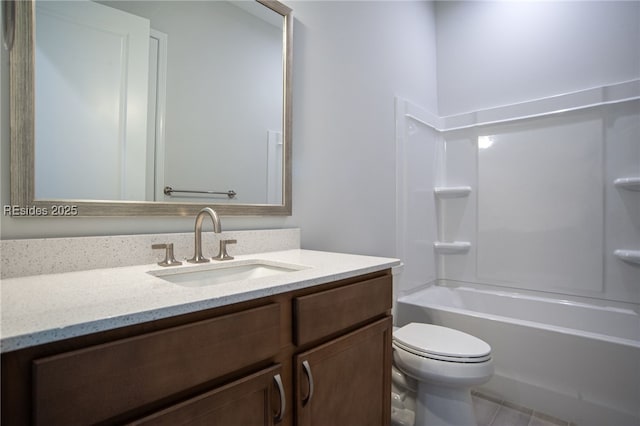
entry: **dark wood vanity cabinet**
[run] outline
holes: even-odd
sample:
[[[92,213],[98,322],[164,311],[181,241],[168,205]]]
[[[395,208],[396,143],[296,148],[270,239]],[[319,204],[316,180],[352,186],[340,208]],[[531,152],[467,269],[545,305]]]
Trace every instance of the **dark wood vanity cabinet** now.
[[[387,270],[283,294],[32,347],[2,354],[2,402],[1,419],[3,425],[84,425],[93,424],[267,426],[272,425],[388,425],[390,420],[391,318],[392,279]]]
[[[317,425],[386,425],[390,420],[390,380],[392,325],[391,316],[385,315],[391,307],[391,279],[387,276],[381,276],[349,285],[294,298],[294,342],[309,349],[296,354],[294,360],[296,383],[295,389],[296,403],[296,425],[304,426]],[[320,341],[325,337],[335,335],[357,324],[362,324],[359,328],[323,343],[309,347],[309,342]],[[376,321],[370,322],[375,318],[381,318]]]
[[[220,387],[130,423],[132,425],[146,426],[157,425],[173,426],[178,425],[227,425],[260,426],[274,425],[286,407],[284,403],[284,388],[279,384],[277,397],[280,402],[273,403],[273,380],[280,380],[281,368],[279,364],[237,380],[229,384]],[[277,412],[272,411],[274,405],[279,407]]]
[[[320,425],[388,425],[390,420],[390,401],[389,374],[391,358],[391,318],[385,318],[352,333],[294,356],[297,381],[295,392],[296,398],[296,424],[301,426]]]
[[[36,425],[94,424],[150,404],[179,392],[183,392],[254,364],[274,358],[280,348],[280,312],[278,304],[272,303],[264,306],[171,328],[33,360],[32,365],[33,389],[33,420]]]

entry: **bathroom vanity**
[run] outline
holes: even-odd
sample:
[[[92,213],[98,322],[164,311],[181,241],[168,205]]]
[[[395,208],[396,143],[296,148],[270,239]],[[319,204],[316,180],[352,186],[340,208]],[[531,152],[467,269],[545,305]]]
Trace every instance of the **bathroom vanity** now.
[[[158,300],[146,303],[131,282],[132,298],[157,307],[110,318],[106,308],[96,307],[103,320],[75,320],[63,327],[3,339],[2,370],[2,425],[145,424],[181,424],[190,422],[226,425],[300,425],[319,424],[388,425],[390,417],[390,396],[392,275],[390,267],[399,264],[392,259],[292,250],[265,256],[294,258],[310,268],[289,273],[203,288],[184,288],[147,273],[139,276],[148,291],[166,291],[166,301],[181,293],[191,300],[160,308]],[[96,280],[104,280],[105,270],[50,275],[51,280],[81,282],[93,274]],[[135,276],[146,267],[115,268],[113,273]],[[11,288],[21,279],[28,289],[29,276],[5,281],[5,288]],[[63,294],[49,302],[57,310]],[[57,287],[64,294],[76,285]],[[124,283],[126,279],[116,277],[108,282]],[[87,333],[87,326],[100,330]],[[334,271],[330,272],[332,262],[337,263]]]
[[[157,424],[284,425],[328,424],[383,425],[390,423],[390,399],[392,268],[398,260],[298,250],[262,251],[257,262],[254,255],[237,255],[247,240],[231,234],[216,242],[239,242],[233,249],[238,272],[196,270],[205,276],[199,283],[166,271],[151,261],[134,260],[151,254],[151,248],[174,244],[176,253],[193,253],[193,235],[119,236],[111,243],[98,236],[77,242],[57,241],[0,241],[2,278],[2,425]],[[40,108],[50,101],[56,112],[67,93],[39,96],[37,80],[46,74],[35,66],[35,51],[52,39],[36,23],[57,22],[54,27],[94,28],[89,20],[77,26],[75,5],[46,5],[33,1],[11,2],[11,13],[5,14],[10,43],[11,206],[30,207],[43,216],[180,216],[196,214],[211,206],[219,215],[274,216],[291,215],[292,197],[292,16],[290,8],[274,0],[243,3],[243,11],[219,1],[205,7],[230,8],[239,25],[221,13],[204,16],[197,1],[192,15],[187,16],[187,5],[174,9],[134,10],[84,2],[84,15],[101,24],[103,16],[127,17],[140,43],[133,43],[133,32],[97,31],[118,47],[113,64],[119,65],[121,39],[131,47],[127,52],[145,68],[150,39],[158,65],[139,73],[143,84],[135,85],[126,70],[109,74],[123,77],[127,85],[115,80],[113,96],[151,107],[148,117],[137,107],[135,118],[122,112],[113,120],[85,120],[82,114],[102,109],[103,97],[95,110],[85,102],[68,127],[62,120],[52,120],[64,129],[96,122],[96,129],[79,131],[83,148],[87,137],[94,143],[108,133],[118,134],[104,143],[117,153],[110,162],[102,150],[92,164],[85,151],[73,152],[66,136],[57,139],[50,130],[36,132],[35,98]],[[193,60],[222,57],[216,43],[231,55],[229,60],[216,61],[216,80],[225,90],[213,89],[214,97],[202,92],[201,82],[210,80],[211,71],[201,65],[184,68],[189,78],[182,78],[170,61],[183,55],[167,54],[167,37],[171,37],[172,52],[194,52]],[[268,83],[265,62],[242,69],[230,68],[230,80],[221,76],[219,64],[235,65],[239,43],[260,26],[274,37],[259,37],[251,44],[273,67],[274,84]],[[275,120],[264,124],[253,116],[215,114],[221,104],[226,112],[233,103],[246,104],[245,90],[266,100],[267,107],[259,115]],[[68,191],[77,182],[89,183],[98,166],[111,171],[127,166],[126,183],[97,172],[96,183],[115,182],[111,191],[97,191],[98,185],[84,185],[92,191]],[[173,163],[183,156],[171,156],[171,140],[213,140],[212,144],[199,144],[190,162]],[[59,182],[38,172],[35,157],[43,148],[65,153],[52,164]],[[170,108],[164,108],[165,90],[171,91],[175,80],[183,91],[214,103],[193,107],[195,99],[185,97],[186,109],[174,100]],[[261,139],[240,134],[250,125],[268,131],[269,150],[249,150],[243,141]],[[227,149],[240,150],[243,164],[257,164],[255,180],[243,168],[226,167],[236,155]],[[180,49],[181,34],[169,30],[174,22],[189,22],[189,44]],[[183,132],[180,111],[203,111],[202,126],[193,126],[194,114],[187,114]],[[145,131],[168,121],[179,136]],[[84,81],[83,71],[69,66],[66,74],[69,81]],[[238,80],[256,67],[262,71],[262,79]],[[157,83],[157,93],[147,99],[147,77]],[[97,88],[96,71],[105,71],[103,65],[86,74],[94,80],[87,87]],[[106,50],[88,47],[85,52],[100,52],[98,64],[105,64]],[[248,161],[246,154],[259,152],[268,157]],[[269,40],[275,55],[266,55],[263,40]],[[211,159],[223,159],[225,167],[212,167]],[[221,187],[201,187],[202,182],[220,182]],[[121,155],[122,136],[131,149]],[[170,268],[186,275],[187,264]],[[61,51],[51,56],[67,64]],[[187,80],[195,85],[195,90],[183,90]],[[116,131],[108,132],[101,126],[113,123]],[[195,21],[204,23],[202,32],[196,32]],[[258,273],[260,277],[241,277],[244,272]],[[67,43],[51,42],[51,50]],[[72,39],[83,43],[87,37],[77,36]],[[303,267],[281,267],[280,262]],[[283,273],[265,275],[264,269]],[[270,87],[275,96],[263,96]],[[203,138],[193,133],[203,128]],[[83,87],[75,92],[90,95]],[[173,71],[166,75],[164,63]],[[78,269],[59,271],[70,265]],[[204,73],[194,77],[194,68]],[[44,116],[54,114],[44,107]],[[209,33],[220,28],[223,34]]]

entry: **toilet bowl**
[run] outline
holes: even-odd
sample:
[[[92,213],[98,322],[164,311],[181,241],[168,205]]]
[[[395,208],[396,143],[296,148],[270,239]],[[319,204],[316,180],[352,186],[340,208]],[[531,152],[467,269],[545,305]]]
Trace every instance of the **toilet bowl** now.
[[[487,382],[493,374],[493,363],[491,357],[491,347],[485,342],[475,337],[457,330],[431,324],[412,323],[393,331],[393,357],[396,370],[412,378],[417,387],[413,394],[410,389],[403,393],[402,380],[397,380],[393,398],[399,399],[399,395],[415,395],[415,403],[408,401],[402,405],[403,409],[413,408],[415,412],[415,426],[476,426],[471,396],[471,388]],[[393,402],[398,410],[399,403]]]

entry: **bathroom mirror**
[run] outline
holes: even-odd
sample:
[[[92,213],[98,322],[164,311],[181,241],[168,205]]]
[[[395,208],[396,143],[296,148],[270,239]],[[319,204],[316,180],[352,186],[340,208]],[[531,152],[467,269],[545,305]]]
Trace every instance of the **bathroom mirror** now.
[[[205,206],[213,207],[221,215],[291,215],[291,9],[277,1],[261,0],[255,1],[50,1],[15,1],[15,35],[10,57],[11,140],[11,203],[16,209],[14,216],[67,216],[192,215]]]

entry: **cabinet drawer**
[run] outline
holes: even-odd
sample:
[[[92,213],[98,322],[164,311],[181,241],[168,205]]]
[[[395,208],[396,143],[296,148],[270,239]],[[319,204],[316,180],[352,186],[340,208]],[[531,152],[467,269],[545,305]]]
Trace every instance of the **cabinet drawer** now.
[[[70,352],[33,361],[34,399],[34,419],[36,425],[59,425],[90,424],[105,420],[193,387],[252,364],[268,359],[278,353],[280,346],[280,308],[276,303],[265,306],[134,337]]]
[[[388,275],[309,295],[294,298],[294,341],[296,345],[302,345],[333,334],[381,315],[385,315],[392,305],[392,277]]]
[[[286,395],[272,395],[279,392],[275,384],[275,378],[280,375],[281,369],[279,364],[273,367],[266,369],[223,386],[134,422],[130,425],[140,426],[153,425],[153,426],[196,425],[228,426],[232,425],[253,426],[273,426],[275,416],[279,415],[278,410],[282,410],[281,404],[271,407],[271,400],[277,400],[281,403]]]

